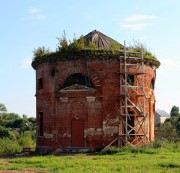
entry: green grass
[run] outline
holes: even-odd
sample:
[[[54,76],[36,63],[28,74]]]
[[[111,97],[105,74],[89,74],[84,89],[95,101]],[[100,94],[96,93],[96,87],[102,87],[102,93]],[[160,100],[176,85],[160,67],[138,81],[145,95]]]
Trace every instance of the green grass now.
[[[127,173],[125,172],[132,173],[165,173],[180,172],[180,148],[147,148],[140,149],[130,149],[126,148],[117,150],[118,149],[111,149],[111,151],[115,150],[114,154],[106,155],[105,152],[101,154],[95,155],[91,155],[79,154],[72,156],[39,156],[19,158],[4,158],[0,159],[0,170],[16,170],[16,172],[28,170],[32,172],[34,171],[52,173],[64,172],[67,173],[110,173],[118,172]]]

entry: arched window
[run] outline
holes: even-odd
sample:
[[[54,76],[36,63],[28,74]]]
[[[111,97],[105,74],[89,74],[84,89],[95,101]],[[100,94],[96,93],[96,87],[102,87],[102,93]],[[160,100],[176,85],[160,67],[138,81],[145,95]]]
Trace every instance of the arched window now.
[[[150,88],[154,90],[154,86],[155,82],[154,77],[151,81],[150,86]]]
[[[77,84],[78,85],[85,86],[89,88],[95,88],[93,84],[90,79],[86,76],[85,76],[80,73],[77,73],[70,75],[65,81],[61,88],[59,89],[64,89],[64,88],[72,86]]]

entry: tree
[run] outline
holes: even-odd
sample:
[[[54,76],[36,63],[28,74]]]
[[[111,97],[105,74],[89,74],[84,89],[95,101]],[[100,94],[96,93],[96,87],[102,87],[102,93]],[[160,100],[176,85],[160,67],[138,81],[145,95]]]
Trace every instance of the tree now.
[[[18,114],[14,113],[3,113],[1,116],[3,120],[7,121],[9,120],[13,121],[12,120],[20,119],[20,116]]]
[[[23,119],[28,119],[27,115],[23,114]]]
[[[175,106],[173,106],[171,110],[170,115],[171,115],[170,118],[166,119],[164,123],[159,125],[157,128],[157,137],[162,138],[166,138],[172,140],[173,138],[173,140],[177,138],[179,138],[180,134],[180,116],[179,107]]]
[[[176,129],[179,136],[180,136],[180,115],[177,121],[176,128]]]
[[[169,122],[164,122],[166,123],[160,124],[157,128],[157,137],[160,138],[165,138],[170,140],[176,137],[177,135],[176,130],[173,125]]]
[[[16,138],[16,137],[13,132],[12,132],[5,128],[0,126],[0,138],[7,138],[15,140]]]
[[[18,114],[12,113],[2,113],[0,117],[0,125],[2,126],[6,126],[11,127],[13,123],[16,119],[20,119],[20,116]]]
[[[179,107],[175,106],[173,106],[170,113],[171,117],[170,118],[171,125],[172,124],[176,130],[177,134],[180,135],[180,116]]]
[[[0,113],[7,112],[6,106],[2,103],[0,103]]]
[[[173,106],[170,113],[171,117],[178,117],[180,115],[179,111],[179,107],[175,106]]]

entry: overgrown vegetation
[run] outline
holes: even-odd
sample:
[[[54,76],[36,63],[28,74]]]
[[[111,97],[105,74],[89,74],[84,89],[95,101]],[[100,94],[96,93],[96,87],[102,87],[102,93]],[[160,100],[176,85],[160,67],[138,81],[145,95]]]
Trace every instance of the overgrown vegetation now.
[[[42,62],[48,62],[55,61],[59,59],[64,59],[77,57],[81,56],[82,57],[86,56],[87,57],[111,57],[118,58],[119,56],[124,54],[122,50],[121,45],[116,41],[111,41],[110,46],[109,48],[99,48],[92,42],[85,42],[84,36],[81,36],[78,40],[75,36],[72,42],[67,40],[65,32],[64,33],[61,38],[57,38],[59,42],[58,43],[57,47],[56,52],[50,52],[50,50],[43,47],[39,47],[33,51],[34,55],[34,57],[32,65],[35,65]],[[151,52],[147,50],[143,44],[139,42],[134,42],[134,44],[129,46],[127,54],[127,56],[131,57],[141,56],[141,50],[143,49],[145,59],[150,61],[158,66],[159,66],[159,62],[156,58]]]
[[[131,45],[127,48],[133,52],[137,52],[141,53],[141,51],[144,55],[144,58],[148,59],[152,59],[157,60],[155,55],[153,55],[151,51],[148,51],[145,45],[139,41],[135,40],[133,40],[133,44],[129,44]],[[130,55],[131,57],[131,53],[127,53]]]
[[[78,52],[82,50],[99,50],[94,43],[90,41],[90,42],[85,43],[85,40],[83,35],[82,34],[78,40],[74,35],[73,42],[69,41],[69,43],[67,40],[65,30],[64,33],[62,36],[62,38],[58,38],[59,41],[58,46],[57,52],[61,53],[62,52],[67,51],[67,53],[70,52]],[[120,45],[119,43],[115,41],[111,41],[110,46],[110,48],[105,50],[117,51],[120,50]],[[103,50],[102,48],[101,50]]]
[[[42,56],[46,55],[50,54],[50,50],[45,48],[46,47],[39,47],[33,51],[34,55],[34,57],[39,58],[44,57]]]
[[[33,117],[28,118],[25,114],[21,118],[18,114],[12,113],[7,113],[7,110],[4,104],[0,104],[3,105],[3,109],[2,106],[1,106],[0,111],[1,111],[0,116],[0,156],[5,155],[11,155],[13,154],[22,152],[22,148],[25,147],[35,148],[36,134],[36,119]]]

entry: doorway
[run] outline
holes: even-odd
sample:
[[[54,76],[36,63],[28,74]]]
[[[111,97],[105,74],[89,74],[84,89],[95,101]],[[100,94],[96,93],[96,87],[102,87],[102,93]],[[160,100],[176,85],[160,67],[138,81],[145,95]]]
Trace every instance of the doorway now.
[[[74,147],[84,147],[84,120],[82,119],[73,119],[71,125],[71,146]]]

